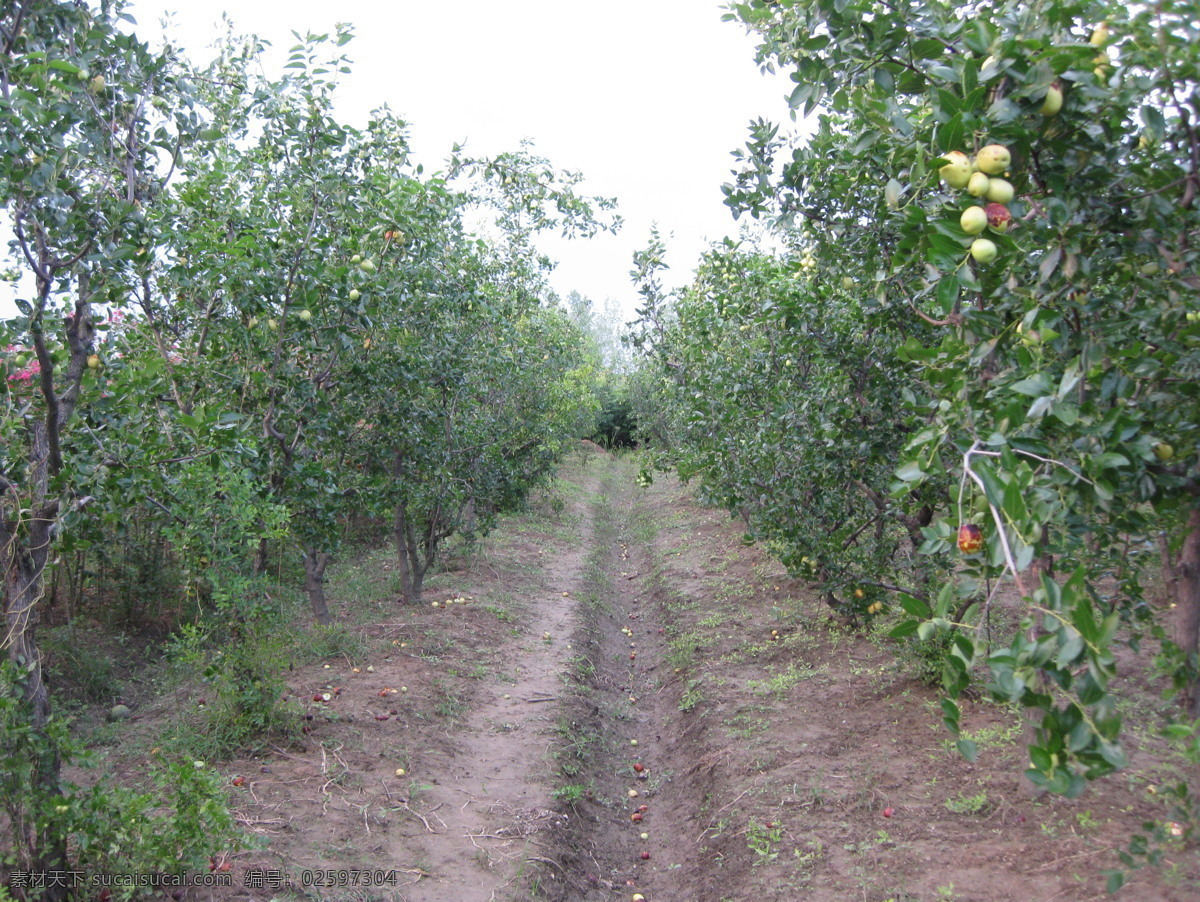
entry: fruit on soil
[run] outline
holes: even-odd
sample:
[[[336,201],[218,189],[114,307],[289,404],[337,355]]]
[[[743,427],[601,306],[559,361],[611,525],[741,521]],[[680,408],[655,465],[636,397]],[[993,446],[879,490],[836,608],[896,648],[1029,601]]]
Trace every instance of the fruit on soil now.
[[[959,527],[957,542],[959,550],[965,554],[973,554],[978,552],[983,548],[984,542],[982,531],[979,526],[972,524],[964,524]]]
[[[947,185],[953,188],[962,188],[966,187],[971,176],[971,163],[966,154],[960,151],[952,151],[943,155],[948,162],[940,168],[939,172],[942,179]]]
[[[1009,168],[1011,161],[1011,154],[1007,147],[995,143],[982,148],[976,156],[975,163],[978,170],[990,176],[999,175]]]
[[[982,207],[976,206],[972,206],[964,210],[960,217],[960,225],[964,232],[969,235],[977,235],[983,231],[988,225],[988,217],[986,212]]]
[[[970,252],[973,259],[982,264],[988,264],[995,260],[998,253],[998,249],[994,242],[988,239],[978,238],[971,245]]]

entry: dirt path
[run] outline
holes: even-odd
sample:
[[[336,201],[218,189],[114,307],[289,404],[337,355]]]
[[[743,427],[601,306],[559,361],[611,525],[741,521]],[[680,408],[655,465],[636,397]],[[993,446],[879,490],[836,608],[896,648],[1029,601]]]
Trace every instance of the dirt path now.
[[[585,474],[582,494],[569,505],[579,524],[576,544],[544,557],[543,589],[526,600],[521,636],[507,652],[514,656],[510,681],[486,687],[476,694],[470,714],[455,736],[454,765],[424,794],[423,805],[435,813],[437,824],[422,835],[395,838],[390,855],[394,861],[417,856],[433,878],[422,881],[405,894],[411,902],[442,902],[450,899],[473,902],[520,897],[515,890],[529,874],[541,872],[552,882],[555,864],[545,853],[547,835],[562,829],[568,816],[557,810],[546,776],[546,764],[556,740],[555,725],[562,706],[563,678],[574,655],[571,637],[575,629],[586,558],[593,540],[596,499],[602,476],[594,466]]]
[[[235,796],[235,813],[263,847],[231,854],[233,886],[222,894],[193,894],[188,898],[273,902],[629,902],[727,902],[860,899],[866,902],[1064,902],[1106,898],[1103,873],[1142,822],[1166,812],[1151,788],[1172,778],[1161,745],[1080,800],[1023,798],[1018,791],[1020,720],[997,705],[964,701],[963,725],[981,749],[976,764],[961,759],[937,721],[938,691],[915,678],[924,662],[886,637],[886,620],[871,632],[852,632],[832,620],[809,586],[791,579],[761,549],[743,545],[737,525],[698,504],[672,479],[637,488],[632,463],[593,451],[566,468],[557,492],[527,514],[506,520],[482,551],[434,577],[422,608],[398,608],[389,593],[389,556],[373,555],[334,592],[350,634],[362,634],[365,647],[297,668],[289,682],[306,718],[304,744],[229,764],[230,773],[246,776]],[[1168,868],[1132,873],[1132,899],[1184,902],[1200,892],[1200,860],[1181,844],[1166,849]],[[264,871],[286,885],[249,885],[248,877]]]

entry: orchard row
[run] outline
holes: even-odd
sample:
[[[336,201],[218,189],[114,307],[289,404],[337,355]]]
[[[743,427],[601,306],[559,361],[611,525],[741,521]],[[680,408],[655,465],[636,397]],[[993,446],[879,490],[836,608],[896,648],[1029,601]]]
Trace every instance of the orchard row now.
[[[794,72],[793,112],[813,116],[815,135],[792,143],[770,122],[755,122],[726,195],[732,210],[768,220],[783,251],[730,240],[708,253],[689,288],[669,297],[659,285],[660,246],[639,258],[643,299],[637,338],[649,363],[638,389],[641,421],[662,447],[660,461],[696,482],[705,497],[743,519],[749,540],[763,542],[797,575],[811,580],[838,614],[859,625],[883,616],[893,637],[939,663],[946,725],[958,733],[960,695],[972,681],[1030,713],[1028,777],[1041,788],[1072,794],[1125,763],[1113,679],[1117,647],[1160,638],[1159,679],[1184,700],[1178,734],[1200,759],[1197,643],[1200,632],[1200,320],[1197,262],[1200,143],[1193,126],[1200,38],[1185,5],[996,2],[968,17],[947,4],[779,3],[751,0],[731,12],[759,37],[759,63]],[[1194,797],[1176,798],[1196,830]],[[1168,602],[1155,610],[1155,586],[1165,586]]]
[[[263,77],[262,46],[229,40],[211,65],[198,67],[129,35],[118,6],[31,0],[0,12],[0,197],[9,223],[18,311],[0,324],[0,552],[8,666],[0,683],[7,772],[32,774],[32,782],[4,790],[5,807],[36,827],[18,836],[15,860],[31,871],[68,870],[69,812],[59,781],[60,751],[35,632],[61,568],[83,555],[101,571],[136,553],[155,561],[131,604],[173,604],[236,628],[276,606],[265,573],[304,584],[316,621],[331,622],[324,576],[354,522],[391,523],[402,599],[415,604],[442,542],[454,533],[477,537],[551,474],[562,451],[594,422],[593,351],[550,293],[533,237],[545,229],[584,235],[615,226],[611,202],[581,195],[577,176],[561,174],[526,148],[485,161],[456,150],[444,173],[429,174],[410,161],[405,124],[384,108],[360,128],[337,119],[332,97],[351,32],[309,37],[292,49],[283,78]],[[244,706],[262,683],[257,675],[233,675]]]

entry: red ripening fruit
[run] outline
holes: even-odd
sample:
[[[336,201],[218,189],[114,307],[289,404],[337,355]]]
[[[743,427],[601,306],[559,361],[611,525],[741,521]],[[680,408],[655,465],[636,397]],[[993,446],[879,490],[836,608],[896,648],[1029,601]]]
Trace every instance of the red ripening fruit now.
[[[642,860],[649,860],[651,856],[648,851],[643,851],[640,856]]]
[[[643,818],[643,814],[640,812],[633,812],[630,817],[632,822],[637,823],[641,822]]]
[[[894,813],[894,808],[890,807],[887,807],[883,809],[882,813],[885,818],[890,818]]]
[[[985,209],[989,227],[997,231],[1006,231],[1012,219],[1011,213],[1005,205],[1000,203],[989,203]]]
[[[649,810],[648,809],[648,805],[643,804],[637,809],[639,813],[644,813]]]
[[[646,769],[642,763],[638,762],[633,765],[633,770],[639,773],[643,772]]]
[[[232,779],[232,785],[241,787],[245,782],[245,778],[241,776],[237,776]]]
[[[976,524],[964,524],[959,527],[957,543],[960,551],[965,554],[973,554],[979,552],[983,547],[984,541],[981,529]]]

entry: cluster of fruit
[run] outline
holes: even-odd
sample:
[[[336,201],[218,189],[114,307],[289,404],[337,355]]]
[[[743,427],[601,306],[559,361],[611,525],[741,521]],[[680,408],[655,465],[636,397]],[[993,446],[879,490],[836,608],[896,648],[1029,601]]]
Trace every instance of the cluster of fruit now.
[[[952,151],[944,155],[946,162],[940,169],[941,178],[949,188],[965,189],[970,196],[980,201],[967,207],[960,216],[960,227],[970,236],[980,236],[986,228],[998,232],[1006,232],[1013,219],[1007,206],[1015,196],[1014,186],[1004,177],[1011,163],[1011,153],[1006,146],[991,143],[980,150],[973,159],[961,151]],[[996,244],[988,238],[976,237],[970,248],[972,258],[982,264],[991,263],[999,253]]]

